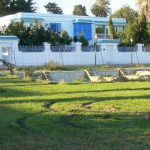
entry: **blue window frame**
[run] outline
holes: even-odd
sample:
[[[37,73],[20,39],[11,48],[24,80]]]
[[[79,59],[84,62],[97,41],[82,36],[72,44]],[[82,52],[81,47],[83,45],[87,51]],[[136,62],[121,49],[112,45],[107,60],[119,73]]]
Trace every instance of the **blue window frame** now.
[[[57,32],[61,32],[61,24],[59,23],[51,23],[50,22],[49,27],[52,31],[59,33]]]
[[[78,36],[77,37],[81,34],[83,34],[87,40],[91,40],[92,38],[92,24],[90,23],[74,23],[74,36]]]

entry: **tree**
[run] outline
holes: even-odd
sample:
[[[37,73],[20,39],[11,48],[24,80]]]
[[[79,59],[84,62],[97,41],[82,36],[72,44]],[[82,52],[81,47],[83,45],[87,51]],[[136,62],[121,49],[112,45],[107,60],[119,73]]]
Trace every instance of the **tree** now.
[[[53,32],[53,31],[48,28],[41,26],[40,27],[38,21],[34,24],[36,25],[31,25],[28,27],[25,26],[23,21],[21,22],[14,22],[10,23],[10,24],[6,29],[4,33],[1,34],[8,35],[13,35],[17,36],[20,40],[19,45],[42,45],[44,41],[45,42],[51,43],[51,45],[58,45],[62,44],[65,45],[69,45],[72,41],[72,39],[65,30],[61,34]]]
[[[124,6],[112,14],[112,17],[121,18],[126,18],[127,22],[130,23],[128,22],[133,22],[135,18],[136,16],[137,18],[137,12],[129,6]]]
[[[139,7],[139,12],[142,13],[140,12],[144,11],[144,13],[146,16],[148,21],[150,22],[150,0],[137,0],[137,3]]]
[[[86,16],[87,16],[86,9],[86,7],[79,4],[80,5],[76,5],[74,6],[73,15]]]
[[[59,4],[49,2],[48,4],[44,6],[46,8],[47,12],[50,12],[54,14],[63,14],[63,13],[62,9],[57,5]]]
[[[11,14],[19,12],[35,12],[36,8],[34,5],[36,3],[33,3],[33,0],[1,0],[0,3],[0,16],[8,15]]]
[[[11,0],[0,0],[0,16],[4,16],[8,14],[9,14],[10,10],[10,5],[9,7]]]
[[[126,29],[124,35],[123,33],[122,40],[121,38],[122,43],[128,44],[129,45],[130,44],[130,40],[133,39],[133,43],[134,45],[138,43],[148,44],[149,42],[150,36],[148,32],[146,17],[143,12],[142,14],[134,19],[133,23],[129,23]]]
[[[79,42],[83,43],[82,44],[82,46],[88,46],[89,43],[88,42],[83,34],[79,35]]]
[[[72,42],[72,38],[68,35],[68,32],[64,30],[64,31],[61,32],[60,37],[60,44],[64,45],[68,45]]]
[[[34,0],[27,0],[29,1],[23,0],[13,0],[10,4],[10,9],[11,13],[24,12],[35,12],[36,8],[37,7],[32,6],[36,3],[31,2]]]
[[[96,1],[91,8],[91,12],[96,16],[101,17],[107,17],[111,12],[111,10],[109,6],[110,6],[110,0],[96,0]]]
[[[78,37],[76,36],[74,36],[73,40],[74,42],[78,42]]]
[[[109,19],[109,34],[111,38],[111,39],[115,39],[116,37],[115,29],[114,28],[112,18],[111,16]]]
[[[25,35],[26,27],[25,27],[23,22],[19,22],[17,23],[13,22],[11,23],[10,23],[8,27],[7,27],[5,31],[5,35],[15,35],[20,39],[20,43],[26,44],[24,42],[22,42],[30,37],[27,38],[25,37],[29,35]]]

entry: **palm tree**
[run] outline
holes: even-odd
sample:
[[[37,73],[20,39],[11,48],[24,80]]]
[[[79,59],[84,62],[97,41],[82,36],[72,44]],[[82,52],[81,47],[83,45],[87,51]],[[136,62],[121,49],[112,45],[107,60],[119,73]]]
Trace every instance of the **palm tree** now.
[[[145,6],[146,7],[150,4],[150,0],[137,0],[137,4],[140,6]]]
[[[148,21],[150,22],[150,0],[137,0],[137,3],[139,7],[139,11],[141,14],[143,11],[146,16]]]
[[[144,2],[148,2],[150,0],[137,0],[137,4],[142,4]]]
[[[137,0],[137,3],[140,4],[145,0]]]
[[[96,0],[96,1],[91,8],[91,12],[96,16],[101,17],[107,17],[111,12],[111,8],[109,7],[110,5],[110,0]]]

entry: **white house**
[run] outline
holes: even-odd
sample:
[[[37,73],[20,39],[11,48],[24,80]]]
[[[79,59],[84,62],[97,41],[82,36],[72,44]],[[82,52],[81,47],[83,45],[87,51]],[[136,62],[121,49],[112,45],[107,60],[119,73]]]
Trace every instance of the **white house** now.
[[[97,33],[98,39],[105,39],[109,38],[108,27],[109,18],[97,17],[83,16],[65,15],[61,15],[48,13],[44,14],[40,13],[17,13],[15,14],[14,14],[6,16],[0,18],[0,25],[1,27],[8,26],[11,21],[17,22],[23,20],[25,24],[25,25],[30,26],[28,25],[33,24],[37,21],[44,26],[46,25],[47,26],[51,29],[56,32],[61,32],[62,30],[66,30],[69,34],[72,37],[77,36],[82,33],[85,37],[88,40],[92,42],[94,41],[95,34],[98,29],[101,31]],[[120,18],[113,18],[113,24],[115,27],[116,32],[123,32],[125,27],[127,24],[126,19]]]
[[[64,30],[68,31],[69,35],[73,37],[78,35],[82,33],[88,41],[92,43],[96,40],[94,38],[96,33],[98,36],[98,40],[99,38],[98,45],[100,46],[100,50],[96,51],[95,47],[92,47],[92,51],[84,51],[80,43],[77,42],[69,47],[74,50],[65,51],[61,52],[59,46],[57,51],[53,51],[54,47],[47,43],[43,43],[42,50],[38,51],[32,51],[30,46],[30,51],[22,50],[18,47],[19,39],[14,36],[0,36],[0,58],[8,61],[17,66],[33,66],[42,65],[49,62],[55,62],[59,63],[63,65],[86,65],[121,64],[135,64],[139,63],[144,64],[150,64],[150,50],[146,51],[143,51],[143,45],[137,45],[137,48],[132,48],[132,51],[125,51],[123,52],[119,50],[118,45],[118,40],[113,40],[109,39],[108,30],[108,26],[109,18],[93,17],[86,16],[58,15],[47,13],[48,14],[32,13],[18,13],[16,14],[9,15],[0,18],[0,26],[4,28],[9,25],[11,21],[17,22],[23,20],[26,26],[28,26],[37,22],[43,25],[45,25],[51,29],[56,32],[60,32]],[[113,18],[113,23],[117,32],[122,32],[127,24],[126,19],[117,18]],[[97,33],[97,30],[101,32]]]

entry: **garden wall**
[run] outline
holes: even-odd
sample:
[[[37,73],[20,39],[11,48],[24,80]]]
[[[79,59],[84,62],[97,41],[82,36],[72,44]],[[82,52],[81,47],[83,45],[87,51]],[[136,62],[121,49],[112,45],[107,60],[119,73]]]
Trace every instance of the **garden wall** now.
[[[83,52],[82,50],[81,43],[77,43],[73,45],[75,49],[74,51],[66,52],[58,52],[60,51],[54,52],[51,49],[51,48],[50,44],[46,43],[44,43],[44,49],[43,51],[35,52],[27,52],[19,51],[18,45],[16,44],[11,48],[8,49],[8,56],[6,57],[8,61],[16,65],[17,66],[34,66],[41,65],[45,64],[49,62],[56,62],[63,65],[112,65],[133,64],[149,64],[150,62],[150,52],[144,52],[143,49],[143,45],[139,43],[136,47],[136,51],[128,52],[122,52],[118,51],[118,44],[109,43],[101,44],[100,45],[100,51],[95,52],[93,49],[93,51]]]

